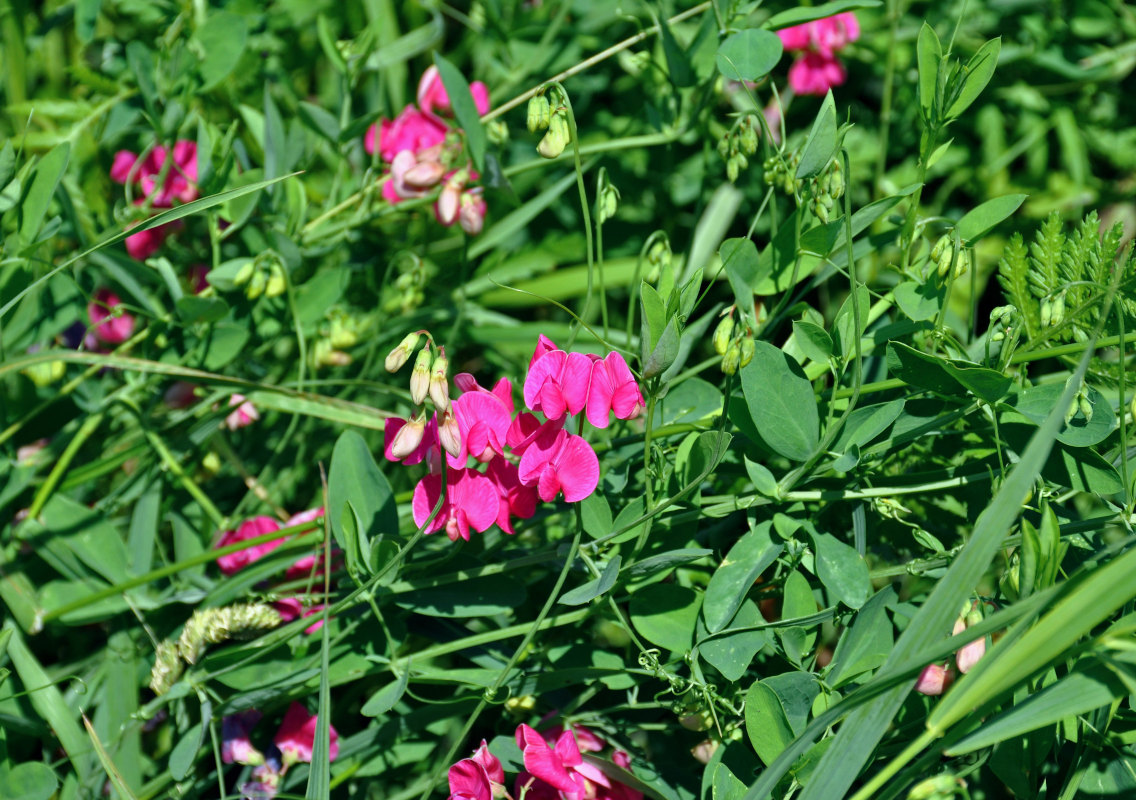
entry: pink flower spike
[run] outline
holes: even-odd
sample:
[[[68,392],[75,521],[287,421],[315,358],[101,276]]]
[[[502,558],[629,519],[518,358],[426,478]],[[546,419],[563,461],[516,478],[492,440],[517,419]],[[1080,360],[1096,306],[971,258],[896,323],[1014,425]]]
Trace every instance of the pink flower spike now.
[[[133,332],[136,317],[128,313],[113,315],[112,309],[123,304],[118,296],[109,290],[104,288],[96,291],[92,300],[88,305],[87,310],[90,321],[94,327],[94,336],[103,344],[120,344],[129,338]]]
[[[283,543],[287,537],[282,537],[222,556],[217,559],[218,566],[225,575],[232,575],[259,559]],[[215,545],[218,549],[226,547],[279,530],[280,526],[272,517],[260,516],[244,522],[235,530],[225,531]]]
[[[115,153],[114,161],[109,174],[112,180],[120,184],[126,184],[130,179],[130,174],[138,158],[136,154],[125,150]]]
[[[560,429],[550,429],[540,432],[522,455],[518,469],[519,480],[526,485],[536,485],[540,499],[551,503],[562,490],[567,502],[577,502],[591,495],[598,485],[599,471],[598,459],[593,449],[583,438]]]
[[[592,425],[598,428],[607,428],[609,411],[613,411],[618,419],[630,419],[636,417],[645,405],[641,392],[626,362],[619,353],[612,351],[604,360],[595,362],[592,367],[587,404],[587,418]]]
[[[492,482],[482,474],[471,470],[450,468],[447,473],[446,496],[438,514],[426,529],[428,534],[444,528],[452,542],[460,536],[468,542],[470,527],[482,533],[496,521],[499,509],[499,495]],[[437,475],[427,475],[416,486],[412,500],[412,513],[416,525],[422,526],[429,517],[441,494],[442,486],[441,477]]]
[[[285,715],[280,728],[274,739],[274,743],[281,751],[284,763],[311,762],[317,726],[318,717],[310,714],[302,705],[293,701]],[[334,760],[338,754],[338,734],[333,726],[329,726],[329,760]]]

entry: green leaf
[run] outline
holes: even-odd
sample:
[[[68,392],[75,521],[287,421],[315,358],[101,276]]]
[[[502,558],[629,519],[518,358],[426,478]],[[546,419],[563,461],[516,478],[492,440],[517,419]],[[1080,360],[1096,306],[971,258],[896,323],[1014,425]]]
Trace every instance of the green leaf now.
[[[737,308],[745,321],[753,317],[754,287],[759,279],[760,263],[756,247],[753,241],[747,238],[733,238],[723,242],[719,249],[719,255],[734,295]]]
[[[850,626],[841,636],[828,669],[826,683],[833,688],[838,688],[861,675],[882,665],[890,652],[894,643],[892,625],[886,614],[886,607],[896,601],[897,595],[890,585],[878,592],[861,607]]]
[[[639,634],[652,643],[668,650],[681,653],[689,650],[692,644],[695,625],[703,595],[685,586],[653,584],[639,590],[630,599],[630,614],[632,622]]]
[[[771,521],[764,521],[751,529],[736,542],[713,574],[706,589],[702,612],[709,633],[715,633],[723,629],[735,615],[757,578],[781,553],[783,545],[774,543],[770,537]]]
[[[964,245],[972,244],[1014,213],[1021,205],[1028,195],[1022,194],[1009,194],[982,203],[965,214],[959,221],[956,227],[960,238]]]
[[[644,280],[640,286],[640,298],[642,310],[641,356],[644,363],[653,351],[662,336],[668,320],[666,313],[666,304],[654,287]]]
[[[1108,399],[1094,387],[1087,386],[1087,395],[1093,413],[1090,420],[1080,411],[1063,426],[1057,435],[1057,441],[1072,447],[1087,447],[1101,443],[1117,427],[1117,418]],[[1026,388],[1010,398],[1009,404],[1019,413],[1035,424],[1042,424],[1066,387],[1059,381]]]
[[[947,120],[956,118],[974,102],[989,82],[996,68],[1000,51],[1001,41],[1000,37],[986,42],[967,63],[961,73],[963,82],[959,94],[947,110],[946,116]]]
[[[1012,379],[998,371],[960,361],[952,361],[920,352],[901,342],[888,342],[886,360],[890,374],[906,383],[946,395],[957,395],[969,391],[988,403],[993,403],[1005,396],[1012,385]]]
[[[693,86],[697,81],[697,77],[693,71],[688,53],[682,49],[675,38],[665,17],[661,17],[658,21],[659,31],[670,79],[675,86],[681,88]]]
[[[571,606],[582,605],[606,593],[615,585],[618,575],[622,557],[616,555],[608,561],[601,575],[593,580],[563,594],[559,599],[559,603]]]
[[[833,0],[833,1],[814,6],[799,6],[778,13],[772,16],[765,24],[773,31],[833,16],[840,13],[859,9],[876,8],[882,5],[881,0]]]
[[[437,51],[434,52],[434,62],[451,103],[457,123],[464,132],[470,155],[478,172],[484,172],[487,141],[486,135],[468,83],[460,70]]]
[[[584,531],[594,538],[598,538],[610,534],[613,529],[613,521],[611,508],[605,497],[597,491],[583,500],[580,506],[582,521]]]
[[[844,452],[851,444],[863,448],[891,425],[902,413],[905,403],[904,399],[899,398],[890,402],[866,406],[859,406],[851,412],[831,449],[835,452]]]
[[[0,770],[0,797],[9,798],[13,800],[50,800],[58,787],[58,779],[50,767],[40,762],[27,762],[14,765],[11,769]]]
[[[714,769],[711,800],[739,800],[745,793],[745,784],[735,776],[725,764],[719,762]]]
[[[812,537],[815,548],[817,575],[830,594],[833,600],[838,600],[851,608],[857,609],[861,607],[871,594],[871,582],[868,568],[862,556],[851,546],[826,533],[815,533]]]
[[[230,310],[228,304],[222,299],[218,297],[204,297],[196,295],[185,295],[176,301],[175,305],[179,318],[186,324],[218,322],[227,316]]]
[[[817,363],[826,364],[833,353],[833,344],[832,337],[820,326],[807,321],[793,321],[793,327],[794,337],[803,354]]]
[[[945,285],[939,285],[934,279],[921,283],[913,281],[906,281],[896,286],[893,292],[897,304],[908,317],[915,321],[922,321],[934,319],[939,313],[945,298]]]
[[[692,562],[713,554],[713,550],[698,548],[681,548],[663,552],[628,565],[623,568],[630,578],[642,578]]]
[[[822,172],[837,152],[837,125],[834,99],[830,89],[824,99],[802,151],[801,160],[796,173],[798,179],[806,180]]]
[[[939,81],[939,72],[942,61],[942,49],[938,36],[930,25],[924,21],[917,37],[917,54],[920,106],[925,120],[933,120],[933,112]]]
[[[778,492],[778,482],[770,470],[760,463],[752,461],[743,454],[744,464],[747,474],[758,492],[768,497],[776,497]]]
[[[248,35],[247,23],[242,15],[224,11],[217,11],[209,14],[205,21],[196,31],[193,37],[203,52],[199,70],[202,80],[201,91],[206,92],[216,87],[232,73],[243,55]]]
[[[796,461],[806,461],[814,452],[819,442],[819,414],[813,387],[797,364],[783,352],[767,342],[756,341],[754,358],[740,370],[742,388],[753,423],[764,442],[780,455]]]
[[[416,590],[398,595],[395,601],[399,606],[427,616],[454,618],[485,617],[508,612],[524,604],[526,595],[524,585],[508,577],[496,576],[485,576],[464,581],[460,583]]]
[[[101,5],[101,0],[77,0],[75,6],[75,13],[76,35],[80,42],[85,45],[92,41]],[[0,181],[1,187],[4,181]]]
[[[664,373],[678,357],[681,341],[676,318],[672,317],[667,323],[657,343],[644,362],[642,368],[642,374],[644,378],[651,378]]]
[[[373,693],[360,710],[361,715],[371,717],[379,716],[389,712],[401,699],[405,693],[408,684],[410,672],[410,666],[407,662],[403,667],[401,675],[395,680]]]
[[[180,737],[170,753],[168,767],[171,777],[176,781],[183,780],[192,770],[198,753],[202,745],[207,724],[205,726],[200,722],[193,726]]]
[[[762,680],[753,684],[745,694],[745,718],[747,735],[759,758],[767,765],[772,763],[775,759],[795,737],[777,693]]]
[[[746,600],[741,606],[726,633],[702,640],[698,644],[699,655],[731,682],[739,680],[749,667],[757,653],[773,642],[770,629],[759,627],[766,624],[756,604],[751,600]],[[734,628],[751,628],[731,633],[727,632]]]
[[[63,142],[50,151],[35,165],[27,192],[23,198],[19,208],[19,236],[26,246],[34,242],[41,228],[52,198],[67,168],[70,150],[69,143]]]
[[[783,52],[782,42],[777,35],[767,30],[751,28],[732,35],[723,40],[717,49],[716,60],[717,67],[722,76],[728,80],[739,81],[756,81],[765,76],[775,67],[780,60]]]
[[[378,565],[370,563],[372,538],[398,535],[398,514],[391,486],[377,465],[366,442],[356,431],[345,431],[338,439],[332,454],[328,480],[328,509],[333,535],[339,545],[345,552],[349,571],[354,571],[360,563],[372,572]],[[353,537],[344,523],[344,516],[347,502],[351,506],[360,525]]]
[[[323,611],[324,624],[321,628],[321,661],[316,730],[314,737],[308,782],[305,795],[306,800],[329,800],[330,788],[330,720],[332,713],[330,697],[330,679],[329,656],[330,644],[327,606]]]

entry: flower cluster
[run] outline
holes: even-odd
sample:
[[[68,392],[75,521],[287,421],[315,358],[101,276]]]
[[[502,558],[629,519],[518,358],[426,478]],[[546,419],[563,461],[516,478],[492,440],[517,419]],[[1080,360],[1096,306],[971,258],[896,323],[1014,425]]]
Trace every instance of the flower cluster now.
[[[525,769],[516,778],[513,796],[531,798],[535,800],[642,800],[642,793],[612,779],[599,767],[583,759],[582,752],[601,752],[609,746],[598,735],[583,726],[551,728],[542,734],[522,723],[516,730],[517,745],[522,749]],[[492,800],[496,798],[512,799],[504,785],[505,775],[500,761],[490,753],[484,741],[473,755],[454,764],[449,771],[450,800]],[[615,749],[610,760],[617,766],[630,772],[630,758],[626,752]]]
[[[377,152],[390,168],[389,178],[382,187],[383,196],[393,204],[412,198],[424,197],[440,186],[441,190],[434,208],[437,221],[446,226],[458,223],[466,233],[475,234],[481,232],[487,208],[480,188],[468,188],[478,177],[463,154],[459,136],[446,120],[453,113],[450,100],[436,67],[431,65],[420,78],[417,94],[417,106],[410,104],[393,120],[382,119],[378,126],[371,126],[365,137],[365,149],[370,154]],[[472,82],[470,90],[479,114],[486,114],[490,104],[488,90],[482,82]]]
[[[141,158],[135,153],[123,150],[116,153],[110,173],[111,179],[126,186],[136,185],[143,195],[134,199],[134,205],[158,209],[169,209],[176,203],[187,203],[199,197],[196,183],[198,174],[196,144],[187,140],[178,140],[170,151],[160,145],[153,147],[145,158]],[[179,223],[175,222],[128,236],[125,243],[128,252],[134,259],[143,260],[154,254]],[[164,172],[164,179],[159,187],[158,182]]]
[[[391,418],[386,423],[385,458],[409,465],[426,462],[429,472],[417,485],[411,503],[415,524],[425,525],[444,490],[441,469],[442,449],[446,451],[445,495],[439,512],[425,529],[428,534],[444,528],[451,540],[468,539],[471,528],[481,533],[495,523],[506,532],[513,533],[511,518],[530,518],[535,512],[537,498],[549,503],[562,494],[567,502],[581,501],[595,491],[599,478],[598,456],[584,438],[566,430],[570,416],[582,413],[595,428],[607,428],[612,412],[619,419],[632,419],[645,406],[640,389],[622,356],[615,351],[602,358],[594,355],[564,352],[542,334],[531,360],[523,391],[525,405],[545,418],[514,408],[512,381],[502,377],[491,390],[483,388],[471,374],[460,374],[454,380],[462,395],[450,402],[444,351],[432,358],[429,344],[419,353],[411,379],[411,396],[418,405],[429,395],[436,410],[428,421],[423,410],[406,419]],[[404,364],[417,344],[418,334],[410,334],[388,357],[387,368],[393,372]]]
[[[791,89],[798,95],[824,95],[833,87],[842,85],[848,76],[845,67],[836,56],[837,52],[859,38],[860,28],[854,13],[846,12],[834,16],[783,29],[777,32],[786,50],[795,51],[801,54],[790,68],[788,76]]]
[[[914,689],[921,694],[932,696],[940,695],[948,688],[955,678],[955,673],[951,665],[934,663],[925,667],[919,676]],[[959,649],[955,655],[955,663],[958,673],[967,674],[986,652],[986,637],[980,637]],[[956,635],[981,622],[984,616],[978,603],[967,603],[954,625],[952,634]]]
[[[106,288],[99,288],[94,294],[87,307],[88,316],[92,330],[83,340],[84,347],[89,350],[100,350],[107,346],[113,346],[125,342],[133,333],[135,325],[135,317],[121,308],[122,302],[118,295]]]
[[[281,525],[271,517],[259,516],[241,523],[236,529],[223,532],[216,543],[215,548],[223,548],[279,530],[315,521],[324,515],[324,509],[320,507],[296,514]],[[232,575],[242,570],[283,544],[290,537],[282,537],[217,557],[218,566],[225,575]],[[294,596],[282,598],[273,603],[273,607],[285,622],[299,618],[312,616],[322,610],[323,605],[310,605],[301,597]],[[317,555],[310,554],[300,558],[288,567],[285,573],[285,581],[303,579],[316,570],[322,573],[323,557],[319,557],[320,566],[317,570]],[[318,621],[306,629],[307,634],[315,631],[322,625],[322,621]]]
[[[245,797],[272,798],[277,794],[282,778],[292,764],[299,762],[311,763],[318,721],[318,716],[311,714],[301,705],[293,700],[266,756],[251,743],[250,734],[262,715],[259,711],[251,710],[224,717],[222,725],[221,759],[225,764],[236,763],[254,767],[252,775],[254,781],[241,785],[241,794]],[[329,724],[329,760],[334,760],[338,754],[338,732]]]

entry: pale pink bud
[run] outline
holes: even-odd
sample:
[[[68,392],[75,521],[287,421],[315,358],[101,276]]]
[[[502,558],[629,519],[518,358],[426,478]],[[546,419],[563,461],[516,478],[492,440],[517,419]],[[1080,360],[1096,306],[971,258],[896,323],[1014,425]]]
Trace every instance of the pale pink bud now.
[[[410,388],[411,398],[415,405],[422,405],[431,387],[431,379],[430,370],[432,362],[432,355],[429,344],[419,352],[414,365],[410,379]]]
[[[412,415],[405,425],[397,432],[390,449],[390,455],[397,460],[401,460],[415,451],[422,441],[425,430],[425,420],[423,415]]]
[[[407,335],[387,356],[385,362],[385,368],[389,373],[397,372],[409,359],[410,354],[417,346],[420,337],[419,333],[415,332]]]
[[[483,230],[484,218],[487,212],[487,206],[485,200],[478,194],[471,192],[464,192],[461,196],[461,205],[459,213],[459,222],[462,229],[470,235],[477,235]]]
[[[462,191],[462,184],[452,180],[447,181],[439,196],[435,206],[435,214],[439,223],[446,226],[452,226],[458,219],[460,210]]]
[[[461,451],[461,436],[459,426],[455,416],[451,411],[446,411],[439,417],[438,430],[439,440],[443,448],[453,457],[458,457]]]
[[[448,362],[443,348],[439,348],[439,354],[434,359],[432,364],[428,391],[436,409],[440,412],[448,411],[450,407],[448,380]]]
[[[403,174],[403,183],[417,189],[428,189],[436,185],[443,178],[445,171],[443,165],[436,161],[428,161],[420,160]]]
[[[937,696],[942,694],[951,681],[950,675],[946,667],[940,664],[931,664],[923,669],[915,685],[915,690],[922,694],[930,696]]]
[[[985,637],[981,637],[959,649],[956,653],[956,662],[959,672],[965,674],[979,661],[984,654],[986,649],[986,644]]]
[[[246,426],[259,419],[259,413],[253,404],[240,394],[235,394],[230,397],[229,406],[237,406],[236,410],[230,413],[225,419],[224,423],[231,431]]]

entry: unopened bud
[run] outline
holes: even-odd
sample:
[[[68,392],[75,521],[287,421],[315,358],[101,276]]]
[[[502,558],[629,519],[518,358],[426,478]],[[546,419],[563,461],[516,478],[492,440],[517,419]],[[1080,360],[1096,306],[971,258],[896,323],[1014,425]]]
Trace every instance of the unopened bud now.
[[[1079,409],[1084,416],[1087,423],[1091,422],[1093,415],[1093,408],[1086,392],[1079,395],[1078,400]]]
[[[828,207],[822,202],[818,202],[815,206],[815,214],[822,224],[827,224],[830,219]]]
[[[342,317],[337,316],[332,321],[330,335],[330,341],[335,348],[349,348],[355,345],[358,341],[358,336],[350,322]]]
[[[744,367],[750,363],[755,353],[755,343],[752,335],[747,335],[742,338],[740,344],[740,366]]]
[[[737,343],[731,343],[723,357],[721,368],[723,373],[729,375],[735,374],[740,364],[740,349]]]
[[[271,267],[265,288],[265,296],[271,298],[278,297],[285,293],[287,287],[286,278],[281,265],[275,262]]]
[[[433,358],[430,346],[426,345],[417,355],[410,379],[410,391],[412,402],[416,405],[422,405],[430,389],[431,378],[430,371]]]
[[[453,457],[458,457],[461,451],[461,439],[460,430],[455,416],[450,410],[441,414],[438,419],[438,436],[441,446]]]
[[[437,161],[420,161],[403,174],[403,183],[417,189],[427,189],[433,187],[441,180],[445,173],[445,167]]]
[[[547,159],[553,159],[561,155],[569,143],[571,138],[570,132],[565,113],[559,111],[552,115],[548,130],[537,146],[538,154]]]
[[[1041,303],[1040,312],[1040,324],[1043,329],[1051,325],[1053,307],[1052,300],[1046,299]]]
[[[549,100],[544,94],[539,94],[532,97],[529,101],[527,109],[527,126],[530,133],[534,133],[548,128],[550,124],[550,120],[551,112]]]
[[[739,164],[736,156],[732,156],[727,160],[726,169],[727,179],[732,183],[736,181],[739,175]]]
[[[264,292],[267,285],[268,279],[267,275],[262,270],[256,270],[249,281],[245,290],[246,297],[251,300],[255,300]]]
[[[746,155],[752,155],[756,153],[758,144],[758,139],[757,132],[753,123],[752,118],[747,117],[741,126],[739,140],[739,146],[742,153]]]
[[[430,373],[428,392],[435,407],[439,412],[449,411],[450,405],[448,379],[448,361],[445,355],[444,348],[439,348],[439,353],[433,360]]]
[[[255,270],[255,266],[253,261],[249,259],[241,267],[238,271],[233,280],[234,285],[240,286],[249,282],[252,278]]]
[[[723,160],[728,160],[731,153],[731,136],[728,132],[718,141],[717,150]]]
[[[720,355],[725,355],[734,331],[735,324],[732,316],[727,316],[720,321],[713,334],[712,340],[716,352]]]
[[[1063,290],[1057,294],[1053,301],[1051,321],[1052,326],[1058,326],[1063,322],[1065,313],[1065,291]]]
[[[606,184],[601,192],[598,207],[598,220],[601,224],[609,219],[613,218],[617,211],[620,198],[619,190],[611,184]]]
[[[506,144],[510,140],[509,130],[506,124],[503,120],[492,120],[485,125],[486,134],[488,139],[491,144],[498,146]]]
[[[930,259],[935,262],[939,262],[943,256],[944,252],[948,251],[951,246],[951,241],[949,235],[942,235],[937,241],[933,247],[930,254]]]
[[[424,436],[425,426],[425,417],[421,414],[413,414],[399,430],[391,444],[390,453],[395,460],[401,460],[417,450]]]
[[[956,796],[956,791],[960,783],[958,779],[948,774],[943,774],[926,779],[912,787],[907,796],[907,800],[948,800]]]

